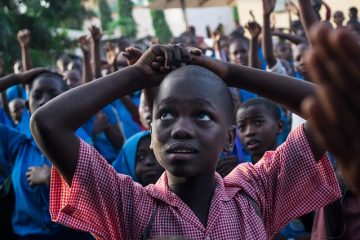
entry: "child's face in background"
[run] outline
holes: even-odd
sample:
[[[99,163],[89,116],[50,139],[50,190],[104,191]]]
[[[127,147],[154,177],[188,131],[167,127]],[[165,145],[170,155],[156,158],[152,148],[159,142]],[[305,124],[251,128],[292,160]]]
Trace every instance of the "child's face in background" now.
[[[343,12],[339,11],[336,11],[334,14],[334,21],[337,26],[342,26],[345,19],[344,16]]]
[[[71,70],[64,73],[64,79],[69,87],[72,88],[78,87],[79,86],[83,84],[81,77],[81,74],[76,70]]]
[[[288,61],[292,61],[293,57],[293,53],[290,44],[288,44],[284,42],[280,42],[275,45],[275,53],[276,57],[280,59],[284,59]]]
[[[308,72],[304,61],[304,57],[305,53],[308,48],[309,47],[305,44],[301,44],[297,46],[294,51],[294,66],[296,71],[306,78],[307,78],[308,74]]]
[[[221,97],[221,93],[211,81],[207,81],[203,79],[193,79],[184,79],[171,81],[163,82],[160,88],[154,104],[152,127],[152,146],[155,155],[159,162],[172,176],[179,177],[195,177],[203,175],[214,174],[216,165],[221,153],[229,142],[233,146],[235,132],[225,115],[223,106],[224,102]]]
[[[236,64],[238,64],[246,66],[248,65],[248,54],[249,48],[247,43],[243,40],[237,40],[239,41],[232,42],[229,47],[229,54],[230,62]]]
[[[258,161],[263,155],[266,151],[270,150],[274,150],[277,146],[277,137],[282,129],[282,122],[274,118],[269,109],[268,109],[263,105],[254,105],[244,108],[240,107],[237,113],[236,120],[239,135],[241,143],[246,150],[253,157],[255,161]]]
[[[150,142],[151,144],[150,136],[149,136],[142,138],[139,142],[137,148],[135,173],[140,182],[143,186],[146,186],[150,184],[155,184],[156,182],[160,177],[164,171],[164,170],[160,165],[156,159],[155,157],[152,149],[150,149]]]
[[[28,104],[28,108],[31,114],[37,110],[37,109],[45,104],[49,101],[57,96],[63,92],[63,87],[60,82],[59,80],[56,80],[52,77],[40,76],[36,78],[32,84],[32,87],[29,94]]]
[[[22,113],[23,109],[25,106],[24,100],[18,98],[13,100],[9,103],[9,107],[10,115],[12,119],[16,124],[20,122],[21,121]]]

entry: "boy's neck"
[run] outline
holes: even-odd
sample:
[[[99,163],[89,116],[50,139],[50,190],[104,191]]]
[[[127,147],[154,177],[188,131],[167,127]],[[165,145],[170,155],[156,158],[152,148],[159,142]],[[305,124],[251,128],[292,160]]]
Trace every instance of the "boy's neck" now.
[[[199,176],[188,178],[182,178],[176,177],[167,172],[169,188],[186,204],[187,204],[199,219],[202,224],[206,227],[209,210],[211,202],[215,189],[216,185],[215,178],[215,170],[210,172]]]

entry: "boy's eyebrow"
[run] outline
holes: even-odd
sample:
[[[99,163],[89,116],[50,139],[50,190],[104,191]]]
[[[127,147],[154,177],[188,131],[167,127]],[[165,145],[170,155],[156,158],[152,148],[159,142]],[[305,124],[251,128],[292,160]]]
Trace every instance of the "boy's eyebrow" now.
[[[192,104],[196,104],[204,106],[204,105],[208,106],[214,110],[215,111],[217,111],[216,107],[209,101],[203,98],[196,98],[189,100]],[[183,99],[179,99],[174,97],[168,97],[160,101],[158,105],[163,104],[176,104],[178,102],[184,102],[184,100]]]
[[[262,115],[255,115],[257,116],[252,116],[244,118],[240,118],[237,122],[241,122],[246,120],[249,119],[259,119],[259,118],[263,119],[266,117]]]

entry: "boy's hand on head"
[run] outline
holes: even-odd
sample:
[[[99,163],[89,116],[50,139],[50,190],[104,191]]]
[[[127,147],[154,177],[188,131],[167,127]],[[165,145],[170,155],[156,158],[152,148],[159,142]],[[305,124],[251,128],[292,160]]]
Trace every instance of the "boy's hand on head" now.
[[[91,34],[92,39],[97,42],[100,41],[103,35],[103,34],[99,27],[98,27],[94,25],[92,25],[89,29],[89,30]]]
[[[319,25],[311,30],[310,39],[313,47],[306,56],[305,60],[309,68],[309,72],[312,78],[318,85],[316,96],[307,98],[302,105],[304,114],[308,116],[312,133],[319,144],[334,153],[348,187],[355,191],[360,191],[360,100],[360,71],[359,67],[360,63],[360,47],[355,36],[348,32],[342,31],[333,31],[322,25]]]
[[[37,75],[47,72],[51,72],[49,69],[45,68],[35,68],[30,70],[29,70],[15,75],[16,80],[19,81],[20,84],[27,84],[34,79]]]
[[[276,0],[262,0],[263,8],[263,12],[265,15],[269,15],[274,11],[276,3]]]
[[[21,46],[28,46],[30,42],[31,38],[31,34],[29,30],[27,29],[22,29],[24,30],[20,30],[17,35],[18,42],[19,42]]]
[[[83,52],[89,53],[91,48],[91,42],[90,38],[86,35],[83,35],[79,37],[78,41],[79,45]]]
[[[132,65],[136,63],[140,58],[142,55],[143,54],[141,50],[133,47],[129,47],[124,50],[126,51],[121,54],[127,59],[127,61],[128,65]]]
[[[112,42],[108,42],[106,45],[106,58],[108,65],[112,66],[116,63],[117,57],[120,53],[119,49],[115,47],[116,46],[111,43]]]
[[[190,55],[187,49],[181,46],[177,45],[171,45],[167,46],[163,45],[153,45],[148,49],[134,65],[141,73],[147,77],[148,82],[149,86],[154,86],[158,85],[165,75],[165,74],[178,67],[189,62],[190,58]]]
[[[252,39],[257,39],[259,36],[261,32],[261,27],[257,22],[253,21],[254,22],[248,22],[248,24],[244,27],[249,31],[249,35],[250,34]]]
[[[50,181],[50,167],[47,165],[42,165],[44,166],[40,166],[34,167],[36,166],[30,167],[29,166],[28,170],[25,175],[30,186],[39,185],[49,185]]]

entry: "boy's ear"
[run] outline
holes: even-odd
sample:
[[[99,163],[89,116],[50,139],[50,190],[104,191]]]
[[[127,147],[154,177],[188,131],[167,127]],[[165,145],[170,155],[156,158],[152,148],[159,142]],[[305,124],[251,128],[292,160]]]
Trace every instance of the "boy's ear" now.
[[[284,122],[282,120],[278,120],[277,123],[277,135],[279,135],[282,131],[284,127]]]
[[[26,108],[29,113],[30,111],[29,106],[29,102],[27,99],[25,102],[25,108]]]
[[[235,125],[233,125],[228,129],[227,136],[223,151],[225,152],[229,152],[233,151],[234,146],[236,137],[236,129]]]

